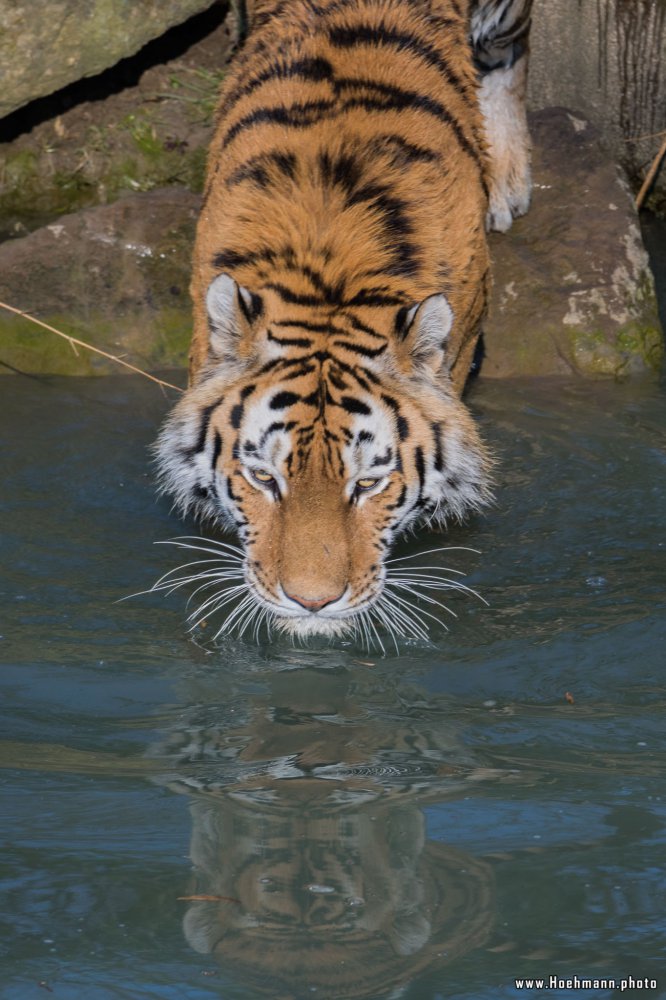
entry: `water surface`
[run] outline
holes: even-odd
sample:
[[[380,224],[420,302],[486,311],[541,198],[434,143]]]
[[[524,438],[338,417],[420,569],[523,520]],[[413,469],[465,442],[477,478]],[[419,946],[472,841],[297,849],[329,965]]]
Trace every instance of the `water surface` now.
[[[32,379],[3,378],[0,399],[0,454],[2,458],[1,811],[3,831],[0,996],[9,1000],[55,997],[71,1000],[346,998],[428,1000],[451,998],[665,996],[666,693],[664,665],[665,392],[654,385],[524,382],[476,385],[469,401],[499,459],[496,506],[445,537],[422,532],[399,548],[403,555],[447,543],[481,550],[424,556],[421,561],[458,568],[489,603],[447,594],[449,632],[433,623],[431,643],[403,642],[385,656],[345,643],[295,648],[287,641],[209,641],[210,629],[187,635],[183,594],[116,600],[148,586],[180,559],[175,551],[152,542],[195,530],[155,497],[146,451],[169,401],[141,379]],[[658,979],[656,989],[515,989],[515,978]]]

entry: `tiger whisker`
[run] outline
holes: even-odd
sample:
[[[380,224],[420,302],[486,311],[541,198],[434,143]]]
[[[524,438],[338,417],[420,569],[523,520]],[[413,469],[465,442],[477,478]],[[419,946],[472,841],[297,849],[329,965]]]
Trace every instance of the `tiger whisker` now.
[[[386,654],[385,648],[382,642],[373,620],[372,617],[372,612],[373,608],[369,608],[365,613],[367,616],[367,623],[369,627],[372,631],[382,652],[382,656]]]
[[[170,582],[147,592],[162,591],[167,597],[180,588],[190,583],[194,583],[207,578],[202,575],[195,575]],[[187,604],[191,602],[193,596],[205,587],[224,582],[243,579],[242,574],[235,573],[232,575],[225,576],[218,574],[210,577],[210,582],[196,589],[188,599]]]
[[[387,629],[396,649],[396,655],[399,655],[399,648],[395,633],[397,631],[399,635],[403,634],[400,628],[396,630],[392,624],[378,602],[371,610],[371,613],[374,613],[380,622]]]
[[[449,567],[441,566],[434,564],[427,564],[414,567],[389,567],[386,572],[390,575],[397,575],[401,573],[412,572],[419,572],[425,570],[436,570],[440,572],[447,572],[462,576],[466,575],[465,571],[459,570]]]
[[[227,581],[214,579],[196,588],[189,597],[186,603],[186,609],[190,605],[194,597],[200,592],[215,586],[221,582],[232,582],[233,578],[231,578]],[[234,578],[242,581],[242,577],[236,577]],[[238,584],[241,588],[244,584]],[[224,590],[228,590],[230,588],[225,587]]]
[[[194,611],[187,617],[187,621],[192,623],[191,628],[195,628],[208,616],[216,612],[227,603],[233,600],[238,594],[247,589],[247,584],[240,584],[233,587],[225,588],[222,593],[219,592],[208,598]]]
[[[212,569],[184,575],[179,578],[170,574],[170,578],[163,577],[153,585],[151,589],[155,591],[164,590],[173,590],[185,584],[205,579],[228,579],[235,578],[240,579],[244,576],[237,568],[232,569]],[[184,569],[187,567],[184,566],[177,569]]]
[[[214,637],[215,639],[220,635],[231,630],[232,627],[244,613],[256,604],[256,598],[250,593],[233,609],[225,620],[221,625]]]
[[[253,631],[253,638],[255,642],[258,642],[259,636],[259,631],[261,626],[267,618],[270,609],[264,606],[257,617]]]
[[[405,556],[393,558],[386,561],[387,565],[419,557],[430,554],[441,552],[464,551],[471,552],[475,554],[481,554],[480,551],[470,547],[462,546],[443,546],[410,554]]]
[[[405,590],[413,596],[422,600],[429,604],[436,605],[444,609],[448,613],[455,618],[458,618],[457,614],[441,602],[433,598],[429,595],[419,593],[418,591],[408,585],[400,585],[401,589]]]
[[[233,620],[231,616],[236,617],[236,612],[241,612],[247,608],[250,597],[248,595],[242,599],[240,603],[236,605],[228,615],[221,623],[219,627],[213,635],[211,641],[217,640],[219,636],[230,631],[231,626],[229,624],[230,620]],[[213,610],[219,610],[219,608]]]
[[[256,608],[254,606],[250,606],[236,623],[236,627],[238,630],[238,638],[242,637],[246,629],[251,622],[256,612]]]
[[[204,542],[238,555],[241,558],[245,559],[245,553],[242,548],[219,540],[202,536],[177,536],[172,539],[169,539],[157,542],[156,544],[171,544],[178,545],[185,542]]]
[[[428,635],[427,628],[417,615],[408,612],[403,608],[399,607],[392,599],[395,595],[390,594],[384,591],[380,599],[381,603],[385,606],[386,612],[391,614],[398,622],[401,629],[401,634],[406,637],[410,635],[415,638],[428,639]],[[402,631],[402,627],[407,628],[407,632]]]
[[[223,559],[231,563],[236,562],[240,564],[245,560],[239,555],[232,552],[221,552],[214,548],[209,548],[205,546],[188,544],[175,539],[173,540],[160,540],[155,542],[156,545],[172,545],[178,548],[207,553],[212,555],[219,559]]]
[[[430,618],[443,628],[448,631],[448,627],[438,618],[424,609],[420,609],[406,598],[391,592],[391,598],[403,607],[406,606],[412,609],[412,614],[421,624],[427,630],[424,638],[428,639],[427,627],[420,617],[424,615]]]
[[[460,592],[469,594],[475,597],[487,606],[490,606],[487,600],[474,589],[456,580],[451,580],[445,577],[437,577],[427,574],[420,575],[419,573],[409,576],[389,573],[387,577],[387,584],[398,586],[409,584],[426,589],[442,589],[455,590]]]
[[[354,620],[354,629],[358,628],[358,632],[362,641],[367,649],[372,649],[372,644],[365,620],[366,612],[364,611],[359,614],[358,618]]]

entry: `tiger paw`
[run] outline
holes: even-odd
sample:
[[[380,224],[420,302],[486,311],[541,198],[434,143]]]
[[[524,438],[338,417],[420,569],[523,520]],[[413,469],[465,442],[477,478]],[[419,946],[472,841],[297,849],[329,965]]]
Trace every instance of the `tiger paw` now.
[[[508,172],[508,176],[500,178],[491,177],[488,211],[486,217],[486,227],[488,231],[507,232],[510,228],[514,219],[527,213],[530,204],[532,183],[529,158],[525,157],[524,162],[519,167]]]

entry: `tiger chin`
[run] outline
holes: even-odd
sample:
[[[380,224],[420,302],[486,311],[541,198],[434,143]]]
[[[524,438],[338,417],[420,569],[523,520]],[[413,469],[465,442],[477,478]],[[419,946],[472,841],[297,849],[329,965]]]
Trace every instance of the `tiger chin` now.
[[[504,133],[514,119],[525,65],[530,2],[426,0],[407,4],[399,0],[293,0],[288,4],[255,0],[249,35],[223,84],[195,247],[192,287],[194,318],[189,388],[168,418],[156,445],[161,488],[174,497],[180,510],[237,532],[242,544],[242,581],[235,586],[244,603],[234,622],[263,621],[296,636],[357,634],[371,642],[381,628],[402,636],[425,637],[424,619],[414,615],[412,599],[387,587],[387,556],[396,537],[420,521],[443,525],[488,503],[490,459],[461,397],[485,312],[489,285],[486,221],[524,211],[530,195],[526,129],[517,128],[515,156]],[[220,598],[211,597],[205,607],[222,609],[231,570],[219,573]],[[483,121],[489,93],[494,115],[491,129]],[[216,588],[214,568],[201,586]],[[499,67],[502,85],[492,84]]]

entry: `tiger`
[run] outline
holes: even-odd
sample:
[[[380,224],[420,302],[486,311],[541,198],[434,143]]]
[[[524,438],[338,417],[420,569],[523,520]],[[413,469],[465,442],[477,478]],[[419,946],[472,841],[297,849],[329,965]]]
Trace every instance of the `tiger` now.
[[[487,229],[506,230],[529,207],[531,180],[525,97],[531,0],[253,0],[247,7],[249,31],[222,84],[194,248],[191,290],[194,313],[189,387],[168,417],[155,445],[160,489],[172,495],[179,509],[239,535],[246,608],[278,629],[296,636],[366,634],[388,624],[400,635],[415,634],[407,604],[386,595],[387,559],[396,537],[423,521],[442,527],[491,501],[491,457],[461,396],[475,355],[491,282]]]

